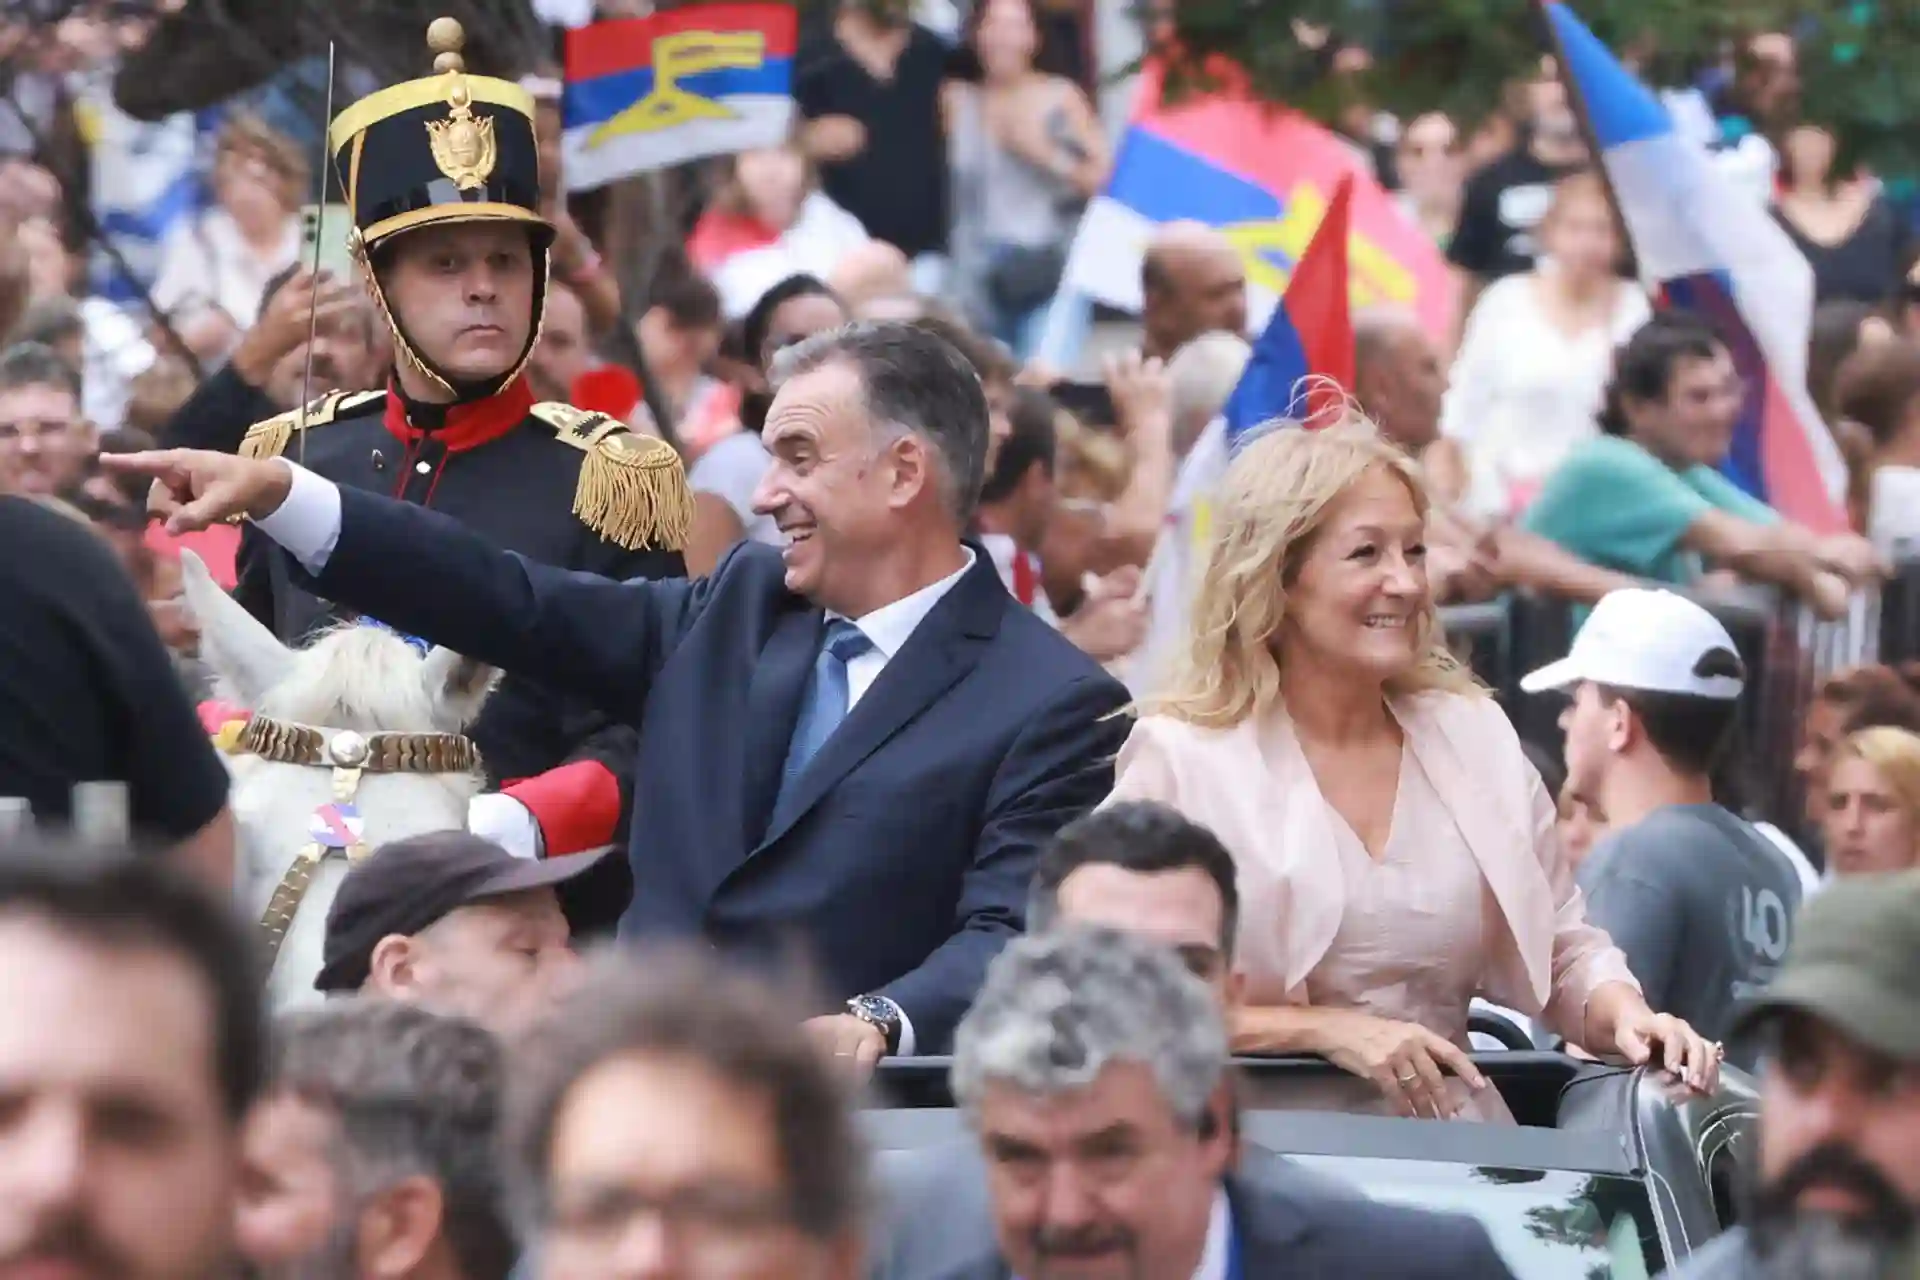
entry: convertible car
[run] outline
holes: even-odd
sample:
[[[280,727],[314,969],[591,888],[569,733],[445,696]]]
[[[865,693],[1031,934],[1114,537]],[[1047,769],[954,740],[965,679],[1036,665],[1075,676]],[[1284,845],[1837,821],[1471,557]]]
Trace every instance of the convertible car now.
[[[1483,1222],[1514,1274],[1526,1280],[1646,1280],[1685,1258],[1734,1222],[1736,1169],[1751,1153],[1758,1098],[1748,1077],[1727,1068],[1716,1096],[1699,1096],[1655,1072],[1579,1060],[1562,1054],[1517,1049],[1475,1054],[1477,1065],[1496,1084],[1520,1124],[1506,1127],[1264,1107],[1243,1112],[1244,1139],[1351,1183],[1377,1199],[1472,1214]],[[945,1059],[906,1059],[885,1063],[876,1084],[879,1102],[865,1117],[869,1139],[879,1151],[950,1143],[966,1131],[947,1091]],[[1263,1100],[1283,1100],[1291,1086],[1307,1092],[1338,1069],[1314,1059],[1244,1059],[1235,1066]]]

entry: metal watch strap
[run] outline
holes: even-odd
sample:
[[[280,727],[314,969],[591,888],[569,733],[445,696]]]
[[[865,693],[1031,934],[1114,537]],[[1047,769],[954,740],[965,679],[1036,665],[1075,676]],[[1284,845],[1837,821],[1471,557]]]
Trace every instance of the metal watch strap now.
[[[902,1028],[902,1021],[897,1005],[881,997],[862,995],[851,998],[847,1003],[847,1008],[852,1015],[882,1031],[886,1044],[886,1053],[890,1056],[898,1054]]]

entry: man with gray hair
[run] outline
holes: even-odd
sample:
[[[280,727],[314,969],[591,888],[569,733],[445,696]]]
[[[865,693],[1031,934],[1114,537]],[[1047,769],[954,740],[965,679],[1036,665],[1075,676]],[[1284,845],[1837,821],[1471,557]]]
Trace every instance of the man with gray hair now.
[[[988,557],[962,539],[983,483],[989,418],[981,381],[954,346],[914,325],[867,322],[816,336],[781,352],[763,438],[772,460],[753,501],[786,535],[785,548],[743,542],[704,580],[623,583],[547,568],[498,549],[440,514],[330,483],[282,458],[261,461],[184,450],[116,458],[115,465],[162,479],[176,532],[244,514],[292,554],[319,595],[519,676],[592,698],[599,709],[641,729],[631,850],[633,897],[619,928],[623,937],[701,936],[726,953],[782,965],[798,945],[828,998],[809,1026],[825,1052],[857,1070],[888,1054],[943,1051],[995,952],[1022,927],[1038,847],[1110,791],[1126,691],[1060,634],[1009,597]]]
[[[377,1276],[426,1280],[499,1280],[510,1273],[516,1257],[495,1153],[503,1084],[502,1054],[492,1035],[474,1023],[392,1001],[353,999],[290,1015],[279,1024],[269,1091],[250,1120],[236,1221],[240,1250],[258,1275],[273,1278]]]
[[[986,1155],[997,1241],[932,1273],[955,1280],[1072,1275],[1083,1280],[1249,1280],[1271,1276],[1509,1277],[1484,1230],[1469,1220],[1329,1194],[1304,1182],[1285,1189],[1246,1181],[1233,1169],[1236,1140],[1225,1025],[1217,996],[1167,948],[1108,929],[1077,927],[1019,939],[1000,955],[956,1036],[951,1086]]]

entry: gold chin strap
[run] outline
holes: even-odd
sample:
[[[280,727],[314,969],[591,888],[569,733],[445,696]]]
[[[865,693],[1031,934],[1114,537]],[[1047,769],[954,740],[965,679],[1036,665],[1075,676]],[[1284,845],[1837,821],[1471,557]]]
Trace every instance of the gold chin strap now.
[[[451,398],[457,393],[447,380],[433,371],[415,351],[394,316],[373,266],[370,253],[357,228],[349,232],[348,241],[350,253],[360,270],[368,291],[392,337],[396,360],[403,361]]]
[[[331,769],[333,804],[352,805],[365,772],[431,774],[474,772],[482,766],[479,753],[467,736],[449,733],[379,733],[364,735],[348,730],[336,732],[256,715],[249,721],[233,751],[284,764]],[[334,846],[311,840],[288,868],[264,910],[260,921],[270,970],[317,871]],[[356,839],[342,851],[351,863],[367,855],[364,843]]]

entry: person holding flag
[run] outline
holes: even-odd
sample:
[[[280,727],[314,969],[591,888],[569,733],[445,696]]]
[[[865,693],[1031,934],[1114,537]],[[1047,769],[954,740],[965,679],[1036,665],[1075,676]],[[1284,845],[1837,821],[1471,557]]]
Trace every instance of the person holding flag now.
[[[433,507],[530,560],[618,579],[680,577],[692,502],[678,458],[665,444],[634,435],[615,419],[558,402],[536,403],[526,376],[547,296],[554,229],[542,212],[533,100],[519,85],[465,72],[460,24],[443,17],[428,30],[435,74],[384,88],[344,108],[331,123],[328,144],[354,222],[347,239],[378,313],[391,329],[396,368],[386,389],[354,394],[337,392],[251,427],[239,451],[249,458],[289,457],[336,483]],[[526,856],[577,851],[613,842],[638,739],[587,706],[510,676],[470,730],[495,781],[521,783],[476,801],[470,824]],[[249,526],[242,537],[240,599],[289,643],[337,619],[336,609],[297,585],[290,557]],[[624,906],[624,889],[602,882],[580,892],[605,897],[576,924],[610,924]]]

